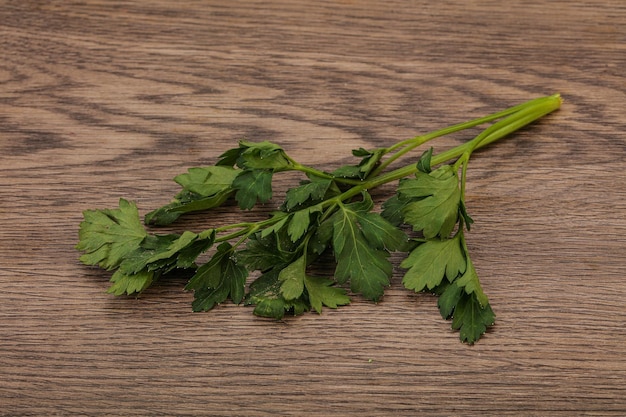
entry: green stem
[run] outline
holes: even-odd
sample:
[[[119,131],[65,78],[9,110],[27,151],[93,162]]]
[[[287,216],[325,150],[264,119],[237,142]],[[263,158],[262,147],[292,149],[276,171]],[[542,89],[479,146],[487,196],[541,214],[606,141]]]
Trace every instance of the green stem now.
[[[467,166],[470,156],[474,151],[498,140],[514,132],[559,108],[562,100],[559,95],[555,95],[539,98],[488,116],[448,127],[437,131],[400,142],[387,149],[392,150],[405,147],[393,155],[373,172],[379,172],[395,160],[409,151],[431,139],[447,134],[479,125],[499,118],[505,117],[484,130],[472,140],[453,148],[433,156],[430,164],[434,166],[458,158],[455,168],[463,167],[461,188],[463,193]],[[342,202],[358,195],[366,190],[375,188],[387,183],[415,174],[418,170],[417,165],[415,163],[381,174],[375,175],[364,181],[357,180],[349,182],[354,186],[339,195],[321,202],[319,206],[325,210],[323,218],[327,218]],[[215,229],[215,234],[238,228],[239,230],[216,238],[214,242],[221,242],[244,236],[238,242],[243,242],[246,238],[262,229],[273,225],[283,218],[275,216],[268,219],[254,223],[239,223],[225,226]],[[324,178],[338,180],[331,175],[307,166],[302,165],[290,159],[293,169]],[[214,231],[204,231],[208,233]]]
[[[397,149],[403,148],[391,156],[372,172],[371,176],[375,177],[381,173],[387,167],[396,160],[414,149],[433,139],[459,131],[478,126],[527,109],[535,109],[543,106],[547,102],[551,103],[558,98],[560,106],[560,99],[558,95],[538,98],[529,101],[492,114],[469,121],[450,126],[422,135],[418,136],[399,142],[388,148],[386,152],[391,152]]]
[[[225,232],[234,229],[241,229],[236,231],[220,236],[215,239],[215,243],[227,241],[243,236],[241,242],[245,241],[249,236],[264,228],[268,227],[276,223],[283,218],[272,217],[265,220],[249,223],[251,222],[233,224],[227,225],[219,228],[206,230],[200,234],[201,236],[205,233],[214,231],[216,233]]]
[[[301,164],[291,158],[292,157],[287,156],[287,157],[291,163],[291,167],[285,170],[297,171],[305,173],[305,174],[314,176],[343,183],[349,185],[357,185],[363,182],[360,180],[356,180],[345,178],[340,178],[336,177],[331,174],[327,173],[306,165]]]
[[[470,154],[474,151],[498,140],[514,132],[559,108],[561,103],[560,95],[556,94],[551,96],[536,99],[516,107],[517,111],[506,118],[495,123],[473,139],[461,145],[433,156],[431,160],[431,165],[437,165],[459,157],[466,153]],[[415,163],[377,176],[358,185],[331,200],[344,201],[359,194],[365,190],[375,188],[384,184],[415,174],[418,170]]]
[[[484,131],[473,140],[471,142],[470,153],[479,148],[487,145],[518,130],[523,127],[544,116],[559,108],[561,103],[561,99],[559,95],[555,95],[546,98],[535,105],[525,108],[501,121],[495,123]]]

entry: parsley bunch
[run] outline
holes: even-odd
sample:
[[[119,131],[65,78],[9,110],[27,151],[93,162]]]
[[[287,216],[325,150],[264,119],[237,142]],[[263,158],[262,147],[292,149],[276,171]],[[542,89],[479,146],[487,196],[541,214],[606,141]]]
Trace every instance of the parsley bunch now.
[[[438,306],[443,319],[452,319],[452,328],[460,330],[460,339],[471,344],[478,340],[495,318],[469,255],[465,236],[473,222],[466,209],[465,198],[466,171],[473,152],[559,108],[561,101],[559,94],[536,99],[497,113],[405,140],[385,148],[353,150],[359,162],[330,171],[322,171],[295,161],[279,145],[269,142],[240,142],[239,146],[223,153],[215,165],[192,168],[173,179],[183,188],[170,203],[147,214],[143,223],[153,226],[170,225],[183,214],[211,209],[235,201],[241,210],[248,210],[260,203],[268,203],[273,197],[272,182],[274,175],[289,171],[300,171],[306,179],[286,192],[283,203],[266,220],[231,224],[198,232],[185,231],[181,234],[163,234],[147,233],[134,203],[121,198],[117,209],[85,210],[76,248],[85,253],[79,258],[83,263],[114,271],[108,292],[117,295],[141,292],[162,276],[176,270],[191,270],[193,274],[184,288],[194,292],[193,311],[206,311],[228,299],[237,304],[254,305],[254,314],[279,319],[288,313],[298,315],[312,309],[321,314],[323,307],[333,308],[350,303],[349,292],[374,301],[380,300],[392,276],[391,252],[407,253],[400,266],[405,272],[402,282],[408,290],[432,292],[438,296]],[[490,122],[494,122],[469,142],[435,155],[432,146],[411,163],[394,169],[389,168],[409,152],[435,138]],[[398,182],[397,191],[377,211],[369,190],[391,182]],[[333,276],[320,276],[312,265],[321,259],[326,262],[332,257],[336,264]],[[198,256],[208,252],[208,261],[199,265]],[[251,271],[255,278],[246,286]]]

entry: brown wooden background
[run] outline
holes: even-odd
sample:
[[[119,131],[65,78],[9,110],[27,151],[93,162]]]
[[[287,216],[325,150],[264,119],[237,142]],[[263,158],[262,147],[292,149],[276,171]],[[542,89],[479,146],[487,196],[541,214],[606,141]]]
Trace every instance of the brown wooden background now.
[[[0,416],[70,415],[359,416],[468,415],[525,416],[626,415],[626,105],[626,9],[623,1],[305,1],[3,1],[0,9]],[[78,264],[77,231],[82,209],[115,207],[120,196],[137,201],[142,214],[168,201],[179,188],[169,179],[191,166],[207,164],[240,139],[276,141],[297,159],[327,169],[349,161],[350,148],[380,146],[558,91],[566,99],[561,110],[478,155],[471,164],[467,203],[476,223],[468,238],[472,256],[497,316],[497,325],[473,348],[462,344],[439,315],[433,297],[402,290],[400,269],[382,302],[378,306],[356,298],[351,306],[276,322],[253,317],[250,308],[226,304],[205,315],[190,313],[192,294],[182,291],[183,279],[164,282],[136,298],[114,298],[104,293],[110,273]],[[184,221],[175,230],[198,229],[237,218],[228,208],[213,215]],[[439,141],[436,149],[444,149],[470,137],[459,134]],[[279,196],[296,178],[284,177],[275,190]],[[261,220],[273,207],[248,213]]]

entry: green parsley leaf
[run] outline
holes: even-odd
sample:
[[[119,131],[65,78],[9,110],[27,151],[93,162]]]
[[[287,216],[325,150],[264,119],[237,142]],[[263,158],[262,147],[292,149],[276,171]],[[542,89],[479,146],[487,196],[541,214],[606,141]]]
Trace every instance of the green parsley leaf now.
[[[216,236],[215,231],[210,229],[204,232],[210,232],[208,236],[209,237],[201,238],[200,237],[187,246],[179,250],[176,255],[176,268],[197,268],[196,261],[199,255],[207,251],[213,244]]]
[[[331,244],[333,236],[333,225],[334,219],[331,215],[331,217],[321,221],[314,232],[312,238],[309,242],[309,246],[314,253],[321,255]]]
[[[214,238],[214,233],[209,235],[207,238],[198,239],[198,235],[192,232],[187,231],[180,235],[175,234],[165,235],[149,235],[145,238],[137,249],[129,254],[121,263],[119,268],[122,273],[127,274],[136,274],[143,270],[158,272],[159,275],[168,273],[176,268],[196,268],[195,260],[199,255],[207,250],[212,246]]]
[[[399,194],[396,193],[382,204],[383,209],[381,213],[382,217],[384,218],[395,227],[399,226],[404,223],[404,216],[403,211],[405,207],[411,200],[407,198],[401,198]]]
[[[342,305],[346,305],[350,303],[350,299],[345,290],[337,287],[333,287],[333,281],[324,278],[318,277],[304,276],[304,282],[305,286],[311,306],[317,313],[321,314],[323,305],[334,309]]]
[[[190,168],[187,173],[176,176],[173,180],[183,187],[187,191],[204,196],[209,196],[214,195],[223,191],[231,189],[232,184],[235,179],[242,171],[231,168],[220,166],[209,166],[203,167]]]
[[[111,278],[112,285],[107,291],[115,295],[128,294],[143,291],[159,276],[168,272],[175,268],[186,268],[195,267],[195,259],[212,245],[213,237],[198,239],[198,235],[192,232],[185,232],[181,235],[149,235],[141,223],[136,205],[121,198],[118,210],[91,210],[85,212],[85,219],[81,224],[77,248],[86,252],[80,259],[86,264],[97,264],[104,268],[111,269],[119,268]]]
[[[448,319],[452,316],[455,309],[463,294],[463,288],[451,283],[447,281],[444,281],[433,290],[439,296],[437,304],[441,315],[444,319]]]
[[[297,187],[289,189],[286,194],[286,199],[284,205],[284,209],[287,211],[291,211],[298,207],[298,209],[316,204],[324,199],[328,197],[327,193],[332,190],[334,195],[339,194],[339,191],[332,180],[318,177],[312,176],[310,181],[304,181]]]
[[[246,305],[255,305],[254,314],[258,316],[272,318],[279,320],[283,318],[286,312],[290,312],[294,315],[300,315],[309,310],[310,308],[309,304],[302,299],[302,297],[291,300],[287,300],[282,296],[281,291],[282,282],[278,277],[280,272],[280,268],[273,268],[262,275],[250,284],[250,291],[246,299]]]
[[[246,243],[246,248],[236,252],[237,260],[244,265],[249,271],[258,270],[264,272],[276,267],[282,266],[288,263],[292,259],[293,255],[289,247],[283,248],[279,241],[278,235],[273,233],[263,237],[263,233],[258,233],[251,236]]]
[[[224,259],[227,260],[231,253],[231,245],[227,243],[223,243],[218,248],[216,253],[212,256],[211,260],[200,267],[189,281],[185,287],[185,290],[199,290],[203,288],[217,288],[222,280],[222,268]]]
[[[300,297],[304,290],[304,282],[306,267],[306,260],[305,256],[301,256],[297,260],[290,264],[280,271],[278,278],[282,283],[280,289],[282,296],[287,300],[291,300]]]
[[[220,206],[226,202],[233,194],[233,190],[229,190],[207,197],[185,191],[178,194],[172,202],[155,210],[146,214],[144,221],[146,225],[164,226],[168,225],[176,221],[182,214],[193,212],[207,210]]]
[[[452,324],[452,328],[456,330],[461,329],[460,336],[461,341],[471,344],[478,340],[488,327],[494,324],[495,319],[495,315],[488,303],[481,304],[474,293],[468,294],[462,286],[445,281],[433,291],[439,296],[438,305],[441,315],[445,319],[453,319]]]
[[[192,304],[193,311],[206,311],[211,309],[217,304],[224,302],[229,296],[235,304],[239,304],[243,300],[245,283],[248,273],[247,269],[237,263],[232,253],[232,246],[228,243],[222,243],[218,248],[211,260],[199,268],[196,273],[190,280],[185,288],[187,290],[194,290],[194,300]]]
[[[453,314],[452,329],[460,329],[460,340],[472,344],[477,341],[486,330],[488,326],[492,326],[495,320],[495,315],[489,304],[481,305],[475,294],[468,294],[463,292],[460,299],[457,304]]]
[[[364,179],[379,165],[380,161],[387,151],[385,148],[381,148],[370,151],[363,148],[360,148],[352,151],[353,156],[360,157],[363,159],[356,165],[349,165],[343,166],[333,171],[332,175],[338,178],[360,179]]]
[[[372,249],[362,237],[360,237],[354,228],[350,227],[349,235],[346,239],[347,243],[342,251],[337,254],[337,266],[335,274],[338,282],[343,283],[350,281],[351,290],[356,293],[360,293],[367,299],[377,301],[382,297],[385,287],[389,285],[389,281],[392,271],[392,266],[388,259],[388,253],[385,251]]]
[[[106,292],[115,295],[119,295],[137,293],[141,292],[151,285],[154,278],[154,272],[144,270],[134,274],[125,274],[118,269],[112,276],[110,281],[113,283]]]
[[[146,224],[157,225],[161,226],[170,224],[183,214],[191,212],[211,209],[222,205],[235,191],[233,183],[241,171],[231,167],[217,166],[190,168],[186,174],[177,175],[174,180],[184,188],[178,193],[170,203],[147,214],[144,220]]]
[[[480,284],[478,276],[471,260],[468,256],[467,258],[467,267],[464,273],[458,278],[454,282],[454,284],[464,289],[467,294],[471,294],[475,295],[476,299],[482,307],[489,304],[488,299],[484,293]]]
[[[386,153],[386,149],[381,148],[370,151],[363,148],[359,148],[358,150],[353,150],[353,155],[358,157],[362,157],[362,161],[358,164],[361,174],[361,178],[366,178],[370,172],[374,170],[379,164],[381,159]]]
[[[412,199],[402,209],[404,221],[412,226],[415,231],[422,231],[426,239],[433,238],[437,236],[448,237],[457,223],[461,198],[458,176],[451,165],[445,165],[428,174],[418,171],[414,179],[406,179],[401,181],[398,190],[401,198],[408,198]]]
[[[272,220],[279,219],[274,224],[264,229],[261,233],[261,237],[265,238],[271,234],[278,233],[282,230],[284,226],[288,224],[291,217],[289,214],[281,211],[276,211],[271,213]]]
[[[245,171],[238,175],[233,182],[233,186],[237,191],[235,197],[241,209],[250,209],[256,204],[257,200],[264,203],[270,200],[272,196],[272,187],[271,185],[273,172],[269,170],[254,170],[250,171]]]
[[[140,221],[137,208],[135,204],[124,199],[119,199],[119,209],[87,210],[83,213],[84,219],[79,228],[79,243],[75,246],[78,250],[86,252],[80,257],[80,261],[88,265],[98,265],[102,268],[110,270],[117,268],[128,254],[136,250],[147,235],[146,231]]]
[[[284,151],[279,145],[266,141],[256,143],[245,141],[240,141],[240,152],[236,162],[238,166],[244,169],[250,170],[263,169],[280,170],[289,168],[292,164]]]
[[[242,152],[242,151],[246,149],[239,146],[238,147],[229,149],[221,154],[218,159],[216,166],[224,166],[232,168],[236,165],[239,158]]]
[[[357,179],[361,179],[362,173],[361,168],[357,165],[348,165],[335,169],[331,174],[336,178]]]
[[[431,161],[433,153],[433,148],[431,147],[421,155],[420,159],[418,161],[417,165],[417,169],[421,172],[428,174],[432,172],[431,165]]]
[[[261,237],[264,238],[272,234],[278,234],[285,230],[287,234],[292,242],[295,243],[310,229],[312,222],[315,223],[315,227],[317,227],[316,220],[318,215],[322,212],[322,208],[318,206],[314,206],[312,207],[304,208],[292,213],[278,212],[274,212],[271,216],[275,219],[280,219],[275,223],[268,227],[261,232]]]
[[[360,293],[367,299],[377,300],[383,295],[384,287],[388,285],[392,270],[392,266],[388,259],[389,253],[384,246],[395,247],[398,236],[394,234],[388,234],[369,241],[376,229],[367,214],[373,205],[368,193],[363,192],[363,201],[339,206],[338,212],[333,215],[333,246],[337,263],[335,274],[336,280],[341,284],[349,282],[353,292]]]
[[[310,223],[311,217],[311,211],[308,209],[303,209],[290,215],[290,219],[288,227],[288,233],[292,241],[296,242],[304,235],[308,228]]]
[[[362,213],[356,212],[356,219],[360,226],[364,236],[371,246],[378,249],[385,249],[389,251],[397,251],[402,249],[408,241],[406,234],[402,231],[395,227],[378,213],[370,212],[364,212]]]
[[[239,148],[233,148],[223,153],[219,158],[216,166],[223,166],[232,167],[236,165],[241,168],[247,170],[263,169],[282,170],[291,167],[292,163],[282,148],[278,145],[267,141],[259,142],[239,141]]]
[[[318,213],[322,212],[321,208],[317,206],[313,206],[305,209],[302,209],[290,215],[290,219],[288,227],[288,233],[291,239],[294,243],[298,241],[306,232],[308,230],[311,223],[311,219]]]
[[[198,235],[192,232],[187,231],[180,235],[165,235],[147,236],[137,250],[129,254],[120,265],[120,272],[134,274],[144,269],[152,270],[168,265],[175,266],[178,252],[190,246],[197,239]],[[157,268],[153,266],[158,264]]]
[[[440,285],[444,276],[451,282],[456,279],[458,275],[466,271],[466,263],[465,254],[460,241],[460,236],[458,235],[450,239],[436,240],[429,240],[416,247],[400,265],[403,268],[408,270],[403,278],[403,285],[408,289],[414,290],[418,292],[427,288],[431,290],[437,286]]]

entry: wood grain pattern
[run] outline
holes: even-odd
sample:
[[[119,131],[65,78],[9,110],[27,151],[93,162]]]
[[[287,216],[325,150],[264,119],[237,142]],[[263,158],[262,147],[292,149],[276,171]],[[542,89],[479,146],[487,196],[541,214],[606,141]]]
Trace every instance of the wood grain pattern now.
[[[0,416],[75,415],[347,416],[432,415],[557,416],[626,414],[626,285],[624,278],[626,238],[626,82],[626,8],[623,1],[452,1],[436,2],[391,0],[283,1],[14,1],[0,1],[0,404]],[[297,159],[326,168],[347,162],[350,149],[382,145],[557,91],[565,97],[563,109],[478,155],[470,168],[467,203],[476,223],[468,239],[474,261],[497,316],[497,325],[475,347],[464,346],[437,313],[433,297],[403,291],[399,269],[382,302],[376,305],[355,298],[352,306],[277,322],[252,317],[250,309],[226,304],[205,315],[190,313],[191,294],[182,291],[183,280],[163,282],[136,298],[113,298],[104,294],[109,274],[79,265],[74,247],[82,209],[114,206],[121,195],[136,201],[143,213],[168,201],[178,187],[170,179],[188,167],[208,163],[241,138],[278,141]],[[236,218],[226,208],[211,216],[182,221],[180,228],[199,228]],[[459,143],[467,134],[441,139],[437,150]],[[296,179],[285,177],[276,189],[286,189]],[[272,206],[249,213],[262,219]]]

